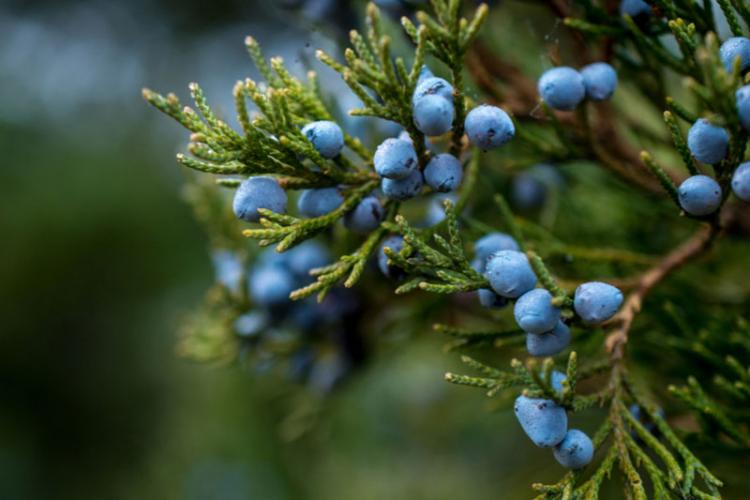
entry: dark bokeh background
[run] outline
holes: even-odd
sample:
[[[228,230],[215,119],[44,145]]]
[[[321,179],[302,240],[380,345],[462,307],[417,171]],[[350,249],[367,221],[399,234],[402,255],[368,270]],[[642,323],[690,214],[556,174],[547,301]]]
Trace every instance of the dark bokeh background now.
[[[235,80],[251,73],[241,40],[251,32],[271,54],[280,53],[301,68],[326,38],[306,21],[275,8],[277,2],[223,0],[219,2],[153,1],[68,1],[4,2],[0,8],[0,313],[0,499],[125,499],[446,498],[492,498],[499,486],[527,491],[528,481],[507,449],[529,449],[521,433],[503,431],[514,424],[507,413],[489,419],[487,403],[476,394],[443,386],[442,373],[451,363],[441,355],[439,342],[428,339],[385,353],[324,405],[314,400],[303,405],[310,414],[294,414],[295,402],[279,396],[277,384],[237,368],[199,366],[179,359],[174,355],[175,331],[183,313],[196,305],[213,279],[204,236],[179,194],[184,179],[172,156],[186,139],[178,127],[145,105],[139,94],[142,85],[186,96],[186,83],[198,79],[219,109],[231,110],[230,91]],[[311,431],[298,438],[284,433],[288,419],[309,421]],[[550,480],[559,472],[550,460],[543,460]],[[541,479],[534,460],[527,465]],[[512,461],[516,476],[506,475]]]

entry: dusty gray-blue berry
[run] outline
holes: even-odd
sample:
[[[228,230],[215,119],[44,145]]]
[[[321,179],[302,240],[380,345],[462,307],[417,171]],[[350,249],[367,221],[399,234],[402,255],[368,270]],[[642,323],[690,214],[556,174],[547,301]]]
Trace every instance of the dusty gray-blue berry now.
[[[507,298],[517,298],[531,290],[536,284],[537,278],[525,254],[514,250],[501,250],[490,255],[487,260],[484,274],[493,290],[500,295]],[[553,325],[546,329],[551,329]]]
[[[364,198],[358,203],[356,207],[345,215],[344,220],[344,225],[349,229],[358,233],[368,233],[376,229],[382,221],[384,216],[384,209],[380,201],[377,197],[371,195]]]
[[[719,184],[711,177],[704,175],[695,175],[688,178],[679,185],[678,192],[678,197],[680,205],[688,214],[696,216],[705,216],[713,213],[720,207],[722,199],[722,190]]]
[[[336,187],[328,187],[330,188],[309,189],[302,191],[297,201],[297,207],[300,214],[306,217],[313,218],[319,217],[328,214],[337,208],[344,202],[344,198]]]
[[[340,153],[344,145],[344,135],[339,125],[331,121],[317,121],[305,125],[302,130],[303,135],[310,141],[315,149],[325,158],[334,158]]]
[[[732,178],[731,185],[734,194],[741,200],[750,202],[750,162],[746,162],[739,165],[735,171]]]
[[[563,66],[549,69],[541,76],[538,82],[538,91],[544,102],[554,109],[567,111],[575,109],[578,104],[584,99],[586,92],[583,78],[579,72],[572,68]]]
[[[740,57],[740,71],[744,72],[750,65],[750,39],[743,37],[732,37],[723,42],[720,48],[720,58],[727,72],[731,72],[736,58]]]
[[[723,128],[713,124],[705,119],[699,119],[690,128],[688,134],[688,147],[690,151],[697,160],[707,164],[714,164],[718,163],[725,158],[729,142],[729,133]]]
[[[237,189],[233,201],[233,210],[237,218],[250,222],[258,222],[260,219],[260,215],[257,210],[263,208],[282,214],[286,212],[287,203],[288,199],[286,193],[275,179],[269,177],[260,176],[256,177],[251,177],[243,181]]]
[[[561,315],[560,309],[553,305],[552,300],[553,298],[549,291],[539,288],[527,292],[516,301],[514,308],[514,317],[519,327],[526,332],[532,334],[543,334],[553,329],[559,322]]]
[[[591,462],[594,452],[594,447],[590,438],[583,432],[577,429],[570,429],[560,443],[556,445],[553,451],[553,455],[560,464],[569,469],[579,469]]]
[[[503,110],[497,107],[488,105],[480,105],[471,110],[468,114],[465,120],[465,129],[470,141],[482,150],[487,150],[496,148],[510,141],[515,136],[515,128],[512,120],[508,114]]]
[[[585,66],[580,72],[583,79],[587,99],[594,101],[603,101],[608,99],[613,95],[618,83],[617,74],[615,70],[610,64],[602,62],[598,62]]]
[[[434,190],[440,192],[448,192],[457,189],[461,182],[463,174],[461,163],[455,156],[447,153],[443,153],[435,156],[429,161],[423,173],[426,183]]]
[[[567,415],[564,408],[558,405],[552,400],[532,398],[521,395],[515,400],[514,409],[515,414],[521,426],[530,439],[539,447],[554,447],[563,440],[567,431]]]
[[[413,108],[414,122],[418,129],[427,136],[436,136],[441,135],[451,130],[455,114],[455,110],[452,102],[438,95],[426,95],[414,103]]]
[[[423,179],[422,172],[416,168],[408,177],[402,179],[394,179],[382,178],[381,187],[384,195],[391,199],[399,201],[404,201],[416,196],[421,192],[423,185]]]
[[[619,309],[623,302],[623,294],[619,289],[609,284],[601,282],[589,282],[581,285],[576,289],[574,299],[574,308],[576,312],[586,323],[595,324],[601,323],[611,318]]]
[[[569,327],[561,321],[558,321],[554,328],[547,332],[539,334],[528,333],[526,337],[526,342],[527,350],[531,356],[538,357],[542,357],[553,356],[563,351],[569,345],[571,338],[571,333]]]
[[[410,141],[394,138],[389,138],[382,142],[377,148],[373,160],[374,167],[379,176],[384,178],[397,180],[406,178],[418,169],[418,160],[416,152],[413,145]]]

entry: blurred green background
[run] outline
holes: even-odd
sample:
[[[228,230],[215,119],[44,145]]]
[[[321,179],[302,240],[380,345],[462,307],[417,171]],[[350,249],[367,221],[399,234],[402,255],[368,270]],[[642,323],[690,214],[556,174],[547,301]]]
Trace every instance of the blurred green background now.
[[[252,33],[270,54],[281,54],[297,72],[305,70],[318,46],[338,51],[331,40],[352,26],[356,18],[341,6],[300,16],[271,1],[221,0],[209,4],[195,0],[13,1],[0,4],[0,316],[0,499],[222,499],[389,499],[530,498],[529,483],[557,480],[562,470],[545,451],[530,446],[504,401],[486,400],[480,392],[446,385],[442,373],[458,367],[457,356],[442,353],[443,339],[424,331],[403,330],[386,336],[366,367],[325,400],[241,367],[202,366],[179,359],[174,352],[180,318],[199,304],[213,280],[207,239],[180,196],[185,177],[172,157],[187,139],[179,127],[144,104],[139,93],[142,86],[187,97],[187,82],[199,80],[215,107],[231,116],[231,87],[236,80],[253,74],[241,40]],[[511,24],[527,38],[548,41],[559,36],[559,27],[549,18],[529,15],[529,10],[514,17],[495,16],[487,37],[498,45],[512,38]],[[637,203],[606,237],[633,241],[645,252],[668,246],[669,241],[645,241],[652,230],[637,225],[657,207]],[[611,211],[603,211],[582,227],[571,223],[580,236],[595,241],[603,227],[612,228]],[[606,182],[599,172],[578,168],[582,191],[591,193]],[[595,412],[576,421],[583,429],[593,429]],[[335,20],[335,28],[318,28],[309,18]],[[337,77],[323,73],[324,87],[341,88]],[[625,206],[601,197],[588,200],[590,204]],[[543,64],[541,55],[523,60],[535,70]],[[339,93],[337,104],[348,109],[352,102]],[[730,292],[747,301],[747,287]],[[607,487],[619,497],[617,479]],[[735,256],[747,251],[746,245],[734,247]],[[573,219],[582,214],[571,201]],[[742,480],[729,486],[742,492]]]
[[[291,417],[312,419],[313,429],[297,440],[284,436],[284,419],[290,418],[291,403],[269,387],[271,381],[238,368],[200,366],[178,359],[174,353],[177,326],[183,314],[200,302],[213,277],[205,238],[179,194],[184,179],[172,156],[186,139],[179,127],[146,106],[140,95],[141,86],[178,91],[184,98],[188,81],[199,80],[214,101],[229,107],[233,82],[251,73],[241,40],[252,32],[271,54],[284,53],[289,61],[308,58],[325,37],[302,19],[271,7],[277,2],[220,1],[211,3],[166,1],[57,1],[3,2],[0,8],[0,238],[0,499],[203,499],[491,498],[513,486],[528,492],[528,475],[518,471],[518,449],[541,458],[542,454],[527,445],[507,412],[490,418],[485,401],[472,392],[444,386],[441,373],[451,365],[440,351],[440,340],[425,340],[382,354],[323,406],[312,403],[318,414]],[[538,478],[554,478],[558,471],[550,460],[530,460],[526,467]]]

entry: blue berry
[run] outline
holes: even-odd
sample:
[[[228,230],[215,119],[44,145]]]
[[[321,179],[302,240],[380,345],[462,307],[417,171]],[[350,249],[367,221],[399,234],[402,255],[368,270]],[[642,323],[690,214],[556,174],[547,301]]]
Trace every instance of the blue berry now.
[[[732,37],[723,42],[720,48],[720,58],[727,72],[731,72],[736,58],[740,57],[740,71],[743,72],[750,67],[750,39],[743,37]]]
[[[650,5],[643,0],[622,0],[620,4],[620,11],[621,15],[627,15],[633,18],[650,15],[652,11]]]
[[[485,308],[500,308],[505,307],[508,303],[508,299],[505,298],[497,294],[492,290],[488,289],[479,289],[477,293],[479,300],[481,306]]]
[[[723,160],[726,155],[729,139],[729,135],[726,130],[721,127],[714,125],[705,119],[698,119],[691,127],[688,134],[688,148],[695,158],[700,161],[707,164],[714,164]]]
[[[514,315],[517,323],[521,329],[530,334],[541,334],[551,331],[558,323],[561,316],[561,310],[552,304],[552,296],[547,290],[539,288],[530,291],[521,296],[517,301],[514,307]]]
[[[746,131],[750,131],[750,85],[746,85],[739,88],[736,92],[736,106],[740,122]]]
[[[404,201],[416,196],[421,192],[423,185],[423,179],[422,172],[417,169],[412,172],[409,176],[404,179],[393,180],[395,179],[382,178],[381,187],[383,192],[388,198],[400,201]]]
[[[703,175],[694,175],[683,181],[678,190],[678,196],[681,207],[689,214],[695,216],[703,216],[708,215],[714,212],[720,207],[722,199],[722,191],[720,186],[713,178]]]
[[[415,102],[413,106],[414,120],[415,124],[419,130],[428,136],[436,136],[441,135],[451,130],[455,114],[453,103],[437,95],[428,95]]]
[[[601,101],[608,100],[613,94],[617,86],[618,81],[617,74],[612,66],[603,62],[598,62],[585,66],[580,72],[582,76],[587,98],[593,101]]]
[[[254,310],[240,316],[235,320],[234,325],[235,332],[242,337],[253,337],[259,335],[270,324],[270,319],[267,313],[261,310]]]
[[[541,77],[538,82],[538,90],[544,102],[548,104],[551,108],[568,111],[574,109],[585,97],[586,91],[583,78],[579,72],[569,67],[556,67],[546,71]]]
[[[384,240],[380,247],[378,254],[378,267],[385,276],[391,278],[398,278],[401,276],[402,272],[400,268],[388,264],[388,258],[384,251],[384,248],[389,248],[395,252],[399,252],[403,249],[404,243],[403,237],[399,235],[394,235]]]
[[[551,376],[550,384],[553,389],[561,395],[563,391],[563,382],[567,379],[566,375],[559,371],[553,369]]]
[[[433,73],[427,65],[423,65],[420,70],[417,85],[421,83],[426,79],[434,77]]]
[[[460,161],[452,155],[445,153],[433,157],[428,163],[424,171],[424,179],[429,186],[436,191],[441,192],[447,192],[455,190],[460,184],[463,173]]]
[[[217,250],[212,253],[212,259],[215,271],[215,280],[231,291],[238,291],[239,287],[244,271],[242,263],[235,253],[228,250]]]
[[[569,327],[559,320],[557,324],[551,331],[540,334],[529,333],[526,337],[526,342],[527,350],[531,356],[542,357],[553,356],[563,351],[569,345],[571,338],[571,333]]]
[[[513,250],[502,250],[491,255],[486,262],[485,276],[488,280],[493,290],[500,295],[507,298],[517,298],[531,290],[536,285],[537,279],[527,257],[524,253]],[[548,328],[544,331],[551,329],[554,324]]]
[[[739,199],[750,202],[750,162],[747,162],[740,164],[733,174],[731,185],[734,193]]]
[[[539,208],[543,206],[547,198],[548,193],[561,187],[564,181],[557,168],[551,165],[550,164],[537,164],[513,177],[511,188],[511,194],[514,205],[523,210],[531,210]]]
[[[590,438],[582,431],[575,429],[571,429],[566,434],[564,438],[553,450],[553,455],[560,464],[569,469],[579,469],[586,466],[592,460],[594,452],[593,444]]]
[[[289,301],[289,294],[295,290],[297,283],[292,274],[279,266],[263,266],[261,267],[256,267],[252,272],[249,279],[249,293],[254,303],[264,307],[270,307],[282,305]]]
[[[287,251],[288,255],[288,270],[292,272],[296,279],[300,281],[310,281],[311,277],[308,272],[315,268],[322,267],[330,263],[330,256],[328,251],[324,246],[317,242],[312,240],[307,240],[297,246]]]
[[[589,282],[581,285],[575,290],[574,304],[574,308],[577,314],[586,322],[592,324],[596,324],[601,323],[611,318],[619,309],[623,301],[623,294],[619,289],[606,283],[598,282]]]
[[[481,263],[481,269],[478,269],[479,272],[484,272],[486,263],[491,255],[502,250],[513,250],[518,251],[520,248],[515,239],[510,235],[500,232],[493,232],[486,235],[477,240],[474,245],[474,250],[476,257]]]
[[[397,180],[406,178],[418,168],[418,159],[413,144],[409,141],[399,139],[389,138],[379,145],[375,153],[373,160],[375,169],[380,177]]]
[[[515,414],[524,431],[536,446],[543,447],[554,447],[564,439],[567,429],[567,415],[564,408],[556,404],[553,400],[530,398],[522,395],[515,400],[514,409]]]
[[[349,229],[355,232],[362,233],[368,233],[376,229],[382,221],[384,216],[384,209],[379,199],[374,196],[367,196],[361,200],[353,210],[347,213],[344,219],[344,225]]]
[[[430,95],[437,95],[451,102],[453,101],[453,88],[449,82],[441,78],[432,76],[423,79],[419,81],[415,89],[412,99],[413,106],[421,99]]]
[[[329,121],[317,121],[306,125],[302,130],[303,135],[310,141],[315,149],[325,158],[334,158],[340,153],[344,145],[344,138],[342,130],[336,123]]]
[[[340,206],[345,201],[338,188],[330,187],[331,188],[310,189],[304,190],[299,197],[297,203],[297,207],[300,214],[306,217],[315,218],[328,214]]]
[[[288,199],[286,193],[281,187],[275,179],[268,177],[259,176],[261,177],[251,177],[243,181],[238,188],[235,194],[233,202],[233,210],[237,218],[250,222],[258,222],[260,219],[260,215],[257,210],[260,208],[268,209],[276,213],[285,213]]]
[[[499,147],[510,141],[515,136],[515,128],[513,122],[508,114],[498,107],[487,105],[481,105],[471,110],[468,114],[465,120],[465,129],[469,139],[472,143],[483,150],[487,150]]]

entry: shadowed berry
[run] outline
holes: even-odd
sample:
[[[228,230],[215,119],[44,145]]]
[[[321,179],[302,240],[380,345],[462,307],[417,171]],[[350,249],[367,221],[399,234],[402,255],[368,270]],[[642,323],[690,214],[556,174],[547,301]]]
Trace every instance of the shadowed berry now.
[[[566,434],[564,438],[553,450],[553,455],[560,464],[569,469],[579,469],[591,462],[594,453],[594,449],[592,441],[586,434],[579,430],[575,429],[571,429]]]
[[[750,39],[743,37],[732,37],[723,42],[720,48],[720,58],[727,72],[731,72],[736,58],[740,57],[740,71],[743,72],[750,67]]]
[[[559,320],[557,324],[551,331],[540,334],[527,333],[526,342],[527,350],[531,356],[542,357],[553,356],[563,351],[569,345],[571,337],[571,333],[569,327]]]
[[[490,255],[486,262],[485,275],[494,291],[505,298],[517,298],[532,289],[536,285],[537,279],[525,254],[514,250],[503,250]],[[551,329],[553,325],[549,326],[545,331]]]
[[[286,193],[281,187],[275,179],[268,177],[261,177],[251,177],[243,181],[238,188],[235,194],[233,202],[233,210],[237,218],[250,222],[258,222],[261,217],[257,210],[261,207],[281,214],[285,213],[288,199]]]
[[[441,192],[447,192],[455,190],[460,184],[463,173],[460,161],[452,155],[446,153],[435,156],[431,159],[425,168],[424,173],[424,179],[429,186],[436,191]]]
[[[415,102],[413,106],[414,121],[417,128],[427,136],[436,136],[441,135],[451,130],[455,114],[454,106],[451,102],[437,95],[427,95]]]
[[[254,268],[249,279],[249,292],[253,302],[261,306],[268,307],[281,305],[290,301],[289,294],[296,289],[296,281],[292,273],[279,266],[263,266]]]
[[[688,134],[688,147],[690,151],[697,160],[707,164],[714,164],[719,162],[725,158],[729,141],[729,135],[724,128],[714,125],[705,119],[698,119],[691,127]]]
[[[428,228],[442,222],[445,218],[445,211],[443,203],[446,199],[451,201],[454,207],[459,199],[453,192],[448,194],[437,194],[432,196],[429,202],[425,219],[425,223]]]
[[[361,200],[354,209],[346,214],[344,220],[344,225],[349,229],[355,232],[362,233],[369,233],[378,227],[382,221],[384,216],[384,209],[379,199],[374,196],[367,196]]]
[[[703,175],[694,175],[682,182],[678,189],[678,196],[681,207],[690,215],[699,216],[703,216],[708,215],[714,212],[720,207],[722,198],[722,191],[720,186],[713,178]]]
[[[403,237],[399,235],[394,235],[384,240],[380,247],[378,254],[378,267],[385,276],[393,279],[401,277],[403,273],[399,267],[388,264],[388,258],[384,251],[384,248],[389,248],[395,252],[399,252],[403,248],[404,242]]]
[[[212,253],[212,260],[215,271],[215,280],[231,291],[238,291],[241,279],[244,273],[243,265],[241,261],[234,252],[227,250],[217,250]]]
[[[619,289],[606,283],[598,282],[589,282],[581,285],[575,290],[574,304],[574,308],[577,314],[586,322],[592,324],[597,324],[605,321],[611,318],[619,309],[623,301],[623,294]]]
[[[487,308],[500,308],[505,307],[508,303],[508,299],[505,298],[497,294],[492,290],[488,289],[480,289],[476,292],[481,306]]]
[[[300,214],[306,217],[314,218],[322,216],[331,212],[337,208],[345,201],[337,188],[331,186],[330,188],[312,189],[303,190],[297,201],[297,207]]]
[[[409,177],[418,167],[418,159],[413,144],[409,141],[393,138],[389,138],[379,145],[375,153],[373,160],[375,170],[381,177],[391,179],[403,179]]]
[[[736,99],[736,106],[740,122],[746,131],[750,131],[750,85],[746,85],[741,87],[737,90],[735,95]]]
[[[266,312],[261,310],[254,310],[239,316],[234,323],[234,328],[237,335],[244,337],[251,337],[256,336],[266,329],[270,322],[270,318]]]
[[[584,99],[586,92],[583,78],[579,72],[569,67],[556,67],[546,71],[541,77],[538,82],[538,91],[544,102],[552,108],[560,110],[573,110]]]
[[[519,245],[513,237],[507,234],[500,232],[494,232],[486,235],[477,240],[474,245],[474,250],[476,257],[481,263],[481,268],[477,270],[484,273],[486,262],[491,255],[502,250],[520,250]]]
[[[586,94],[586,98],[593,101],[603,101],[609,99],[613,94],[618,84],[617,74],[613,67],[606,63],[598,62],[585,66],[580,72],[583,79]]]
[[[522,395],[515,400],[514,409],[515,414],[521,426],[530,439],[539,447],[554,447],[564,439],[567,429],[567,416],[564,408],[556,404],[553,400],[529,398]]]
[[[381,188],[383,192],[388,198],[400,201],[404,201],[416,196],[421,192],[423,185],[423,179],[422,172],[417,169],[412,172],[409,176],[403,179],[394,180],[394,179],[383,178],[381,184]]]
[[[539,288],[530,291],[521,296],[517,301],[514,307],[514,315],[517,323],[521,329],[528,333],[535,334],[542,334],[551,330],[558,324],[561,316],[561,310],[552,304],[552,296],[547,290]]]
[[[515,134],[515,128],[513,122],[507,113],[498,107],[486,105],[481,105],[471,110],[468,114],[465,121],[465,129],[470,141],[482,150],[487,150],[499,147],[511,140]]]
[[[303,135],[310,141],[315,149],[325,158],[334,158],[340,153],[344,145],[344,138],[342,130],[336,123],[329,121],[318,121],[306,125],[302,130]]]
[[[288,268],[293,274],[296,279],[301,282],[310,282],[312,278],[309,273],[310,270],[318,267],[322,267],[330,263],[331,258],[326,247],[315,241],[311,240],[307,240],[297,246],[287,251],[288,255]]]
[[[750,202],[750,162],[747,162],[740,164],[733,174],[731,185],[735,195],[742,200]]]
[[[652,11],[650,5],[643,0],[622,0],[620,4],[619,10],[621,15],[627,15],[633,18],[650,15]]]

